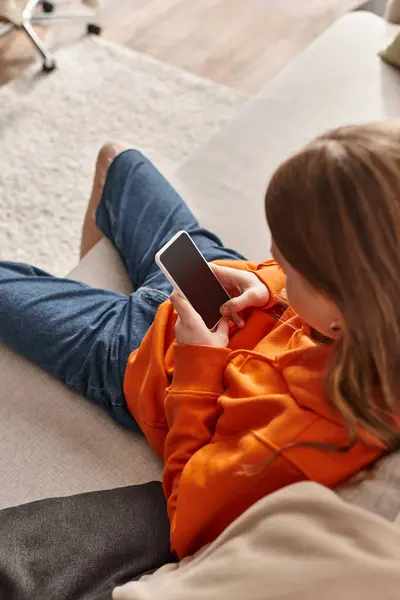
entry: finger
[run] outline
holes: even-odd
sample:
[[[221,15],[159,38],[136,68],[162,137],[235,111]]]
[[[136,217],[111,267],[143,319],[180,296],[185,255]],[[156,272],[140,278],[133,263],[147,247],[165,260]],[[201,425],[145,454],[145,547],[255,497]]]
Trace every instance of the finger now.
[[[248,273],[248,271],[232,267],[230,267],[214,264],[216,263],[209,263],[209,265],[216,275],[218,274],[222,276],[228,277],[232,277],[235,279],[245,273]]]
[[[230,300],[223,305],[221,307],[220,311],[223,316],[230,316],[233,320],[233,315],[241,311],[250,306],[253,306],[254,297],[252,290],[248,290],[240,295]]]
[[[227,289],[231,289],[234,291],[240,288],[241,282],[242,284],[241,270],[230,267],[226,267],[218,265],[212,263],[208,263],[217,278],[223,286]]]
[[[135,585],[137,585],[133,582],[129,582],[120,587],[114,588],[113,592],[112,593],[112,600],[128,600],[133,597],[134,597],[133,594],[136,589]]]
[[[210,266],[218,280],[223,286],[230,296],[235,296],[239,294],[244,284],[244,281],[242,277],[242,271],[231,267],[227,267],[216,265],[210,263]]]
[[[235,292],[237,292],[237,288],[230,272],[234,270],[211,263],[208,263],[211,269],[218,280],[228,293],[229,296],[235,295]]]
[[[217,265],[213,263],[209,263],[209,265],[212,270],[217,277],[218,275],[224,273],[224,267]]]
[[[233,313],[229,315],[230,319],[232,320],[234,324],[240,328],[243,328],[245,324],[244,320],[236,313]]]
[[[171,302],[178,313],[180,317],[185,323],[196,322],[200,316],[194,309],[188,301],[181,295],[178,292],[174,291],[170,297]]]
[[[185,327],[191,327],[191,328],[204,323],[203,320],[199,314],[187,300],[176,291],[171,294],[171,301],[173,306],[178,314],[180,318],[180,326]]]
[[[215,275],[225,283],[229,283],[237,285],[249,284],[254,277],[254,273],[251,272],[245,269],[241,269],[237,268],[218,265],[213,263],[209,263],[209,265],[213,271]]]

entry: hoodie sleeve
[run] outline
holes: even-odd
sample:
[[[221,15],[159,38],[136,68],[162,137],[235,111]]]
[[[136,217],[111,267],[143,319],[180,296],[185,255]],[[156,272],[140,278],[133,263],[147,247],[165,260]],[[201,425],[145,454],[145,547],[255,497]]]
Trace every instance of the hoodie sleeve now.
[[[175,355],[175,368],[173,381],[166,394],[165,407],[169,430],[165,443],[164,458],[165,464],[163,482],[171,525],[171,541],[173,549],[181,558],[194,552],[211,541],[248,507],[264,495],[291,483],[305,478],[304,474],[283,456],[276,457],[269,469],[268,478],[255,485],[253,479],[239,472],[245,464],[261,462],[274,452],[274,447],[267,447],[257,439],[251,429],[246,431],[246,426],[240,431],[226,435],[215,435],[217,422],[221,414],[220,399],[224,389],[224,372],[231,350],[201,346],[176,345],[174,349]],[[282,410],[290,406],[293,400],[285,397],[282,401]],[[236,398],[237,402],[242,403],[246,399]]]

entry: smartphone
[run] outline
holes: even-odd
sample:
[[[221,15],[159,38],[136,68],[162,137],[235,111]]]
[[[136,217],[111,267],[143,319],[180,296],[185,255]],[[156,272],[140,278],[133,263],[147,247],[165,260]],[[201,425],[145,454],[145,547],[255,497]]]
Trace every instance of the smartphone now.
[[[215,275],[198,248],[187,232],[180,231],[162,248],[157,253],[155,259],[156,263],[177,291],[185,297],[200,315],[209,329],[214,329],[221,319],[220,307],[231,298]]]

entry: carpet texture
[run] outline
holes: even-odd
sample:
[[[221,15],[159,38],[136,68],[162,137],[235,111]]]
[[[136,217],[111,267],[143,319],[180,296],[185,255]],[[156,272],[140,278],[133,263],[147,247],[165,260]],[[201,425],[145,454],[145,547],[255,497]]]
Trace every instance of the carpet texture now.
[[[59,70],[47,76],[39,75],[37,65],[21,78],[0,89],[0,260],[29,262],[57,275],[66,275],[78,262],[80,230],[90,191],[95,158],[99,147],[109,139],[125,142],[146,154],[166,176],[172,173],[234,116],[245,97],[230,89],[200,78],[145,56],[96,38],[85,38],[79,44],[63,49],[57,56]]]

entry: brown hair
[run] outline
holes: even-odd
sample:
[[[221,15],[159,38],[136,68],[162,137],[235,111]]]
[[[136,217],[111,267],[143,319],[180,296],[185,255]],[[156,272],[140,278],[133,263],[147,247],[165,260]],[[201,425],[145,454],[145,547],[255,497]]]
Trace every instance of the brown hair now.
[[[344,335],[334,346],[333,357],[326,379],[326,397],[340,413],[349,433],[349,447],[355,442],[359,425],[366,427],[390,448],[399,446],[400,433],[394,418],[399,413],[400,375],[400,123],[382,123],[342,127],[320,136],[281,165],[273,176],[266,192],[265,204],[267,218],[274,241],[283,256],[309,283],[334,301],[344,318]]]

